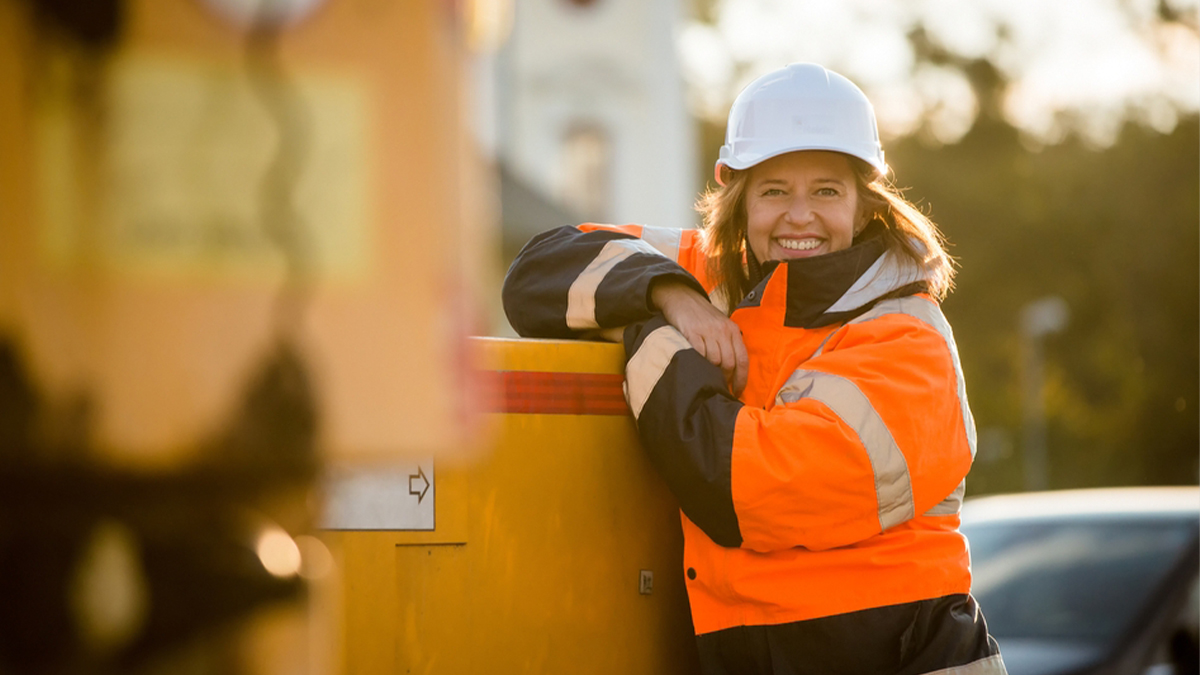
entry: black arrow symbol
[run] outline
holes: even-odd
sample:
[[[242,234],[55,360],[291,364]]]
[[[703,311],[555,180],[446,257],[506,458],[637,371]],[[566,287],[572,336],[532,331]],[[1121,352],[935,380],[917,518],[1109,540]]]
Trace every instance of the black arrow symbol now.
[[[418,496],[418,503],[420,504],[431,485],[422,468],[418,464],[418,473],[409,475],[409,495]],[[424,486],[419,488],[414,487],[414,483],[419,480]]]

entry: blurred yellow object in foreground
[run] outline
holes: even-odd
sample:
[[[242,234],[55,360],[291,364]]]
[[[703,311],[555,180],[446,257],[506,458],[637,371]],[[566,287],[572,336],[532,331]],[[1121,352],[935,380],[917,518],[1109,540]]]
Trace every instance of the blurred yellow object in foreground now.
[[[467,141],[464,62],[468,52],[463,9],[439,0],[369,3],[329,0],[293,24],[239,25],[198,0],[0,2],[0,521],[0,672],[333,672],[332,555],[310,532],[319,503],[316,484],[326,463],[373,465],[470,449],[477,441],[467,343],[489,246],[489,174]]]

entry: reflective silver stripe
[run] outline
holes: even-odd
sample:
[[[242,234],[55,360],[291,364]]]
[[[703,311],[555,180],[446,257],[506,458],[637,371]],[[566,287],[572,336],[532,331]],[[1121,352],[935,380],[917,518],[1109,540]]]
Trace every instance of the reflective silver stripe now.
[[[678,262],[683,230],[678,229],[643,226],[642,239],[648,243],[665,256],[673,261]]]
[[[848,323],[860,323],[890,314],[903,314],[917,319],[935,329],[944,340],[950,353],[955,371],[957,391],[972,458],[976,456],[977,442],[977,435],[972,413],[969,406],[961,363],[951,327],[938,306],[932,301],[917,297],[911,296],[882,301],[862,315],[853,319]]]
[[[598,287],[610,270],[623,260],[636,253],[646,253],[656,255],[662,255],[659,251],[648,243],[639,239],[616,239],[607,243],[600,252],[575,280],[569,288],[566,321],[568,327],[577,330],[593,329],[599,327],[595,315],[595,294]]]
[[[881,528],[885,529],[913,518],[915,513],[911,482],[906,460],[887,427],[868,399],[852,381],[842,377],[816,371],[797,370],[787,380],[776,397],[776,404],[791,403],[801,399],[814,399],[826,405],[857,434],[864,447],[874,474],[878,513]]]
[[[1008,675],[1000,653],[962,665],[928,672],[923,675]]]
[[[678,351],[690,348],[688,341],[672,326],[663,326],[651,332],[643,341],[627,365],[626,370],[626,379],[624,387],[627,400],[633,412],[635,419],[639,417],[648,397]]]
[[[930,276],[926,271],[889,251],[877,259],[855,282],[825,313],[834,313],[848,311],[864,306],[871,301],[903,286],[926,279]]]
[[[824,348],[828,342],[837,332],[836,328],[835,330],[831,332],[824,338],[815,351],[809,358],[810,359],[815,358],[823,353]]]
[[[961,510],[962,501],[965,491],[965,480],[963,480],[947,498],[924,514],[927,516],[941,516],[958,514]]]

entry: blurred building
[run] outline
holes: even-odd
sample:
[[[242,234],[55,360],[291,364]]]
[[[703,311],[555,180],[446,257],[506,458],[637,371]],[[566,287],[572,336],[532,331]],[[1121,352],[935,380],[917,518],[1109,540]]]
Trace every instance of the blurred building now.
[[[481,66],[479,130],[485,146],[491,147],[501,166],[503,235],[507,261],[532,234],[550,227],[579,221],[634,222],[667,227],[694,226],[696,139],[687,108],[674,37],[687,13],[680,0],[517,0],[510,39]]]

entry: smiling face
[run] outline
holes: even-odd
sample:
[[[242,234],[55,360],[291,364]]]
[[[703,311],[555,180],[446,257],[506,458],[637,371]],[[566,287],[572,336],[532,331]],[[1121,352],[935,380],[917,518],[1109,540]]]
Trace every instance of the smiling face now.
[[[841,153],[821,151],[797,151],[774,157],[750,168],[746,189],[747,239],[752,250],[760,262],[818,256],[849,248],[861,217],[856,180],[849,159]]]

